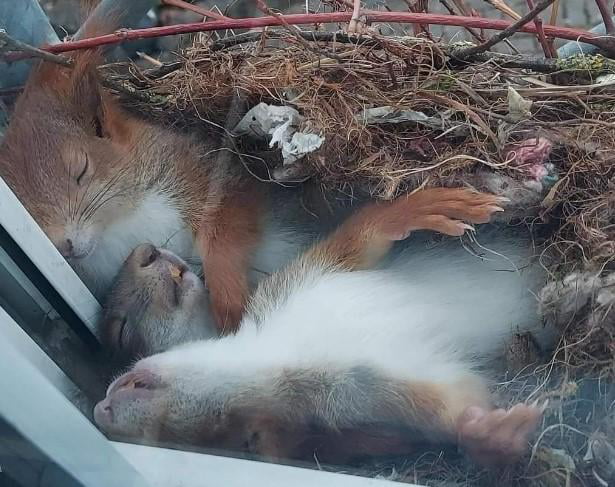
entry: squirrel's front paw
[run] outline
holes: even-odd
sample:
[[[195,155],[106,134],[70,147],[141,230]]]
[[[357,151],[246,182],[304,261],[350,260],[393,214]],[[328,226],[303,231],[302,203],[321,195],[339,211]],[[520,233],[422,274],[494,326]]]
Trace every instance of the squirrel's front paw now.
[[[507,199],[495,195],[477,192],[462,188],[431,188],[418,191],[405,197],[400,197],[394,204],[407,215],[405,221],[400,218],[391,218],[390,235],[396,240],[401,240],[414,230],[424,229],[436,231],[451,236],[460,236],[473,228],[470,224],[488,223],[495,213],[504,211],[502,205]],[[393,224],[399,225],[402,221],[405,228],[395,228]],[[394,231],[400,234],[394,236]],[[390,217],[395,217],[394,212]]]

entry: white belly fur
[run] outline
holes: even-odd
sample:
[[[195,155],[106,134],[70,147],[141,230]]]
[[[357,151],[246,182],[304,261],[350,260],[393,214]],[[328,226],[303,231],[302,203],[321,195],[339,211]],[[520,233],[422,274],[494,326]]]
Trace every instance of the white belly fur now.
[[[193,242],[191,231],[185,224],[180,213],[167,196],[157,192],[153,192],[145,197],[139,205],[131,212],[107,227],[93,252],[85,258],[70,263],[75,270],[99,300],[103,298],[125,260],[133,249],[140,244],[147,243],[167,248],[184,257],[188,257],[192,254]]]
[[[399,380],[429,381],[438,384],[453,384],[461,382],[502,352],[502,347],[513,332],[542,330],[533,291],[542,285],[543,273],[539,266],[518,267],[527,261],[520,243],[496,236],[490,248],[502,255],[486,261],[473,256],[454,241],[432,250],[411,244],[391,262],[391,268],[324,275],[297,288],[289,298],[258,324],[247,316],[237,334],[220,339],[196,342],[157,356],[157,365],[170,370],[193,370],[197,363],[207,380],[205,387],[223,387],[230,377],[242,378],[271,377],[271,371],[292,370],[346,370],[358,366],[368,366]]]
[[[150,243],[158,247],[167,248],[189,262],[195,272],[201,274],[201,259],[195,246],[191,229],[185,224],[180,212],[168,196],[158,192],[152,192],[129,214],[118,220],[107,228],[95,249],[87,258],[71,262],[74,269],[99,300],[103,300],[106,293],[126,258],[135,247],[143,243]],[[269,220],[265,226],[265,234],[254,258],[250,277],[253,284],[269,273],[279,268],[295,256],[309,240],[309,236]]]

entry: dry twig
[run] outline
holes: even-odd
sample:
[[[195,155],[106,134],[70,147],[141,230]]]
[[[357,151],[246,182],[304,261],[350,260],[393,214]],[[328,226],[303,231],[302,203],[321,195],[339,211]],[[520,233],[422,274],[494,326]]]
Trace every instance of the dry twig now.
[[[67,58],[35,47],[13,38],[7,34],[5,30],[0,29],[0,54],[4,51],[9,51],[13,53],[18,52],[27,54],[28,56],[42,59],[46,61],[65,66],[71,66],[71,60]],[[10,56],[4,56],[8,58]]]
[[[615,35],[615,24],[612,18],[612,14],[609,10],[607,5],[606,0],[595,0],[604,22],[606,34],[610,36]]]
[[[546,58],[556,58],[557,56],[553,44],[548,41],[546,37],[544,32],[542,19],[538,16],[533,20],[537,30],[537,36]],[[527,0],[528,7],[532,10],[535,8],[534,1],[532,0]]]
[[[257,8],[267,15],[280,19],[282,25],[306,50],[340,61],[341,59],[334,53],[324,52],[316,46],[312,45],[303,38],[301,34],[301,30],[295,26],[288,23],[283,19],[283,16],[273,11],[267,6],[263,0],[256,0],[256,4]]]
[[[487,51],[496,44],[511,36],[537,17],[540,13],[551,5],[554,0],[544,0],[534,8],[534,9],[517,21],[499,33],[495,35],[481,45],[469,48],[462,51],[457,55],[462,59],[472,55]],[[536,24],[535,27],[536,31],[538,31]]]
[[[230,18],[199,6],[187,2],[183,0],[162,0],[162,4],[188,10],[203,16],[205,19],[210,18],[218,20],[229,20]]]
[[[519,14],[509,6],[502,0],[484,0],[498,10],[511,18],[516,21],[522,18],[520,14]]]
[[[470,33],[479,43],[481,43],[485,42],[485,40],[480,33],[479,34],[476,30],[466,26],[464,26],[464,29]],[[448,10],[451,15],[455,15],[456,14],[454,10],[449,4],[447,0],[440,0],[440,3]]]

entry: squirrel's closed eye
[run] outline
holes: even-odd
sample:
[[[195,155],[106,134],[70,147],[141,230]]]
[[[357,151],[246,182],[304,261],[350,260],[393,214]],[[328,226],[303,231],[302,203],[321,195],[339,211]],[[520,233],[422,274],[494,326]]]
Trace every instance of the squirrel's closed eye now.
[[[77,185],[81,185],[89,167],[89,159],[86,153],[85,155],[82,169],[79,172],[76,178]]]
[[[95,115],[93,122],[96,137],[101,138],[105,136],[103,129],[102,123],[99,117]]]
[[[126,336],[126,331],[127,333],[126,326],[128,321],[127,318],[123,318],[120,325],[120,329],[118,335],[118,345],[120,349],[122,349],[127,337]]]

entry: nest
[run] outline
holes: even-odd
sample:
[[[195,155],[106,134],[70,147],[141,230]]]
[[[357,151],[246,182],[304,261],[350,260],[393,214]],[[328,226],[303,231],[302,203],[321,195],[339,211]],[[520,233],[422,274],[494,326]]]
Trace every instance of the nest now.
[[[603,273],[611,272],[615,245],[615,188],[613,184],[615,140],[614,62],[597,55],[554,60],[484,53],[467,58],[462,55],[465,44],[443,45],[425,39],[380,37],[355,38],[327,33],[272,32],[250,33],[213,41],[203,34],[173,63],[146,70],[132,66],[129,73],[108,75],[113,87],[124,93],[138,110],[167,123],[213,128],[227,134],[248,108],[261,104],[292,106],[304,117],[297,131],[321,135],[325,141],[319,149],[290,164],[283,165],[278,153],[262,142],[231,138],[249,165],[258,151],[267,152],[267,174],[271,179],[286,182],[294,178],[311,178],[328,189],[386,199],[419,187],[473,182],[472,174],[495,174],[538,196],[524,205],[521,219],[535,229],[547,229],[546,252],[554,278],[576,271]],[[537,485],[592,484],[593,476],[581,467],[583,450],[603,417],[614,414],[602,393],[592,396],[593,414],[591,423],[579,421],[577,405],[590,399],[565,400],[583,386],[580,373],[597,378],[615,377],[615,317],[609,306],[590,296],[585,315],[576,315],[566,328],[559,352],[540,371],[502,386],[517,399],[535,396],[557,397],[560,405],[544,428],[540,443],[522,472],[507,473],[507,484]],[[469,482],[467,468],[440,459],[419,459],[400,477],[413,481],[457,478]],[[474,473],[476,484],[490,482],[479,472]],[[564,371],[553,380],[552,370]]]

